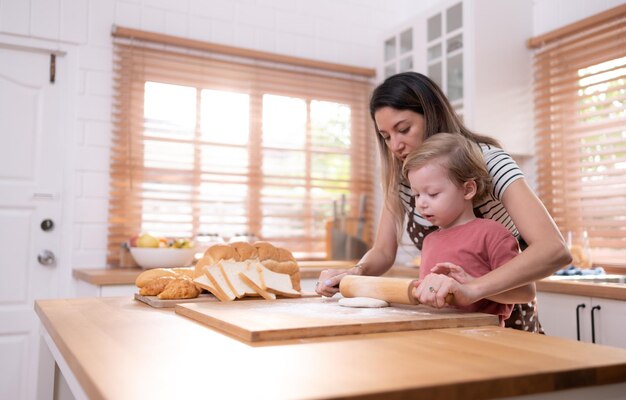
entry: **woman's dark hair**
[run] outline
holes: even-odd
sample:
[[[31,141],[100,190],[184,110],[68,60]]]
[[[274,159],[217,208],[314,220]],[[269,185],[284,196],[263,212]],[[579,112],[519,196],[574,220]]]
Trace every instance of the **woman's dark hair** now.
[[[459,133],[472,141],[490,144],[500,148],[500,144],[495,139],[474,133],[465,127],[442,91],[437,84],[425,75],[415,72],[404,72],[389,77],[374,90],[370,100],[370,115],[373,121],[376,111],[384,107],[390,107],[397,110],[410,110],[422,115],[425,120],[425,139],[439,132]]]

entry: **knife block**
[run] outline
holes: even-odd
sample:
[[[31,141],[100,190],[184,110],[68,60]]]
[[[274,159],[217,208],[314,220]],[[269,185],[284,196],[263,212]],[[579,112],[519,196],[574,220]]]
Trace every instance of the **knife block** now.
[[[343,222],[343,229],[332,219],[326,220],[326,260],[357,260],[361,258],[369,248],[369,241],[370,237],[368,223],[365,224],[362,238],[357,238],[356,235],[358,224],[358,218],[354,217],[346,217]],[[344,244],[337,246],[338,241]]]

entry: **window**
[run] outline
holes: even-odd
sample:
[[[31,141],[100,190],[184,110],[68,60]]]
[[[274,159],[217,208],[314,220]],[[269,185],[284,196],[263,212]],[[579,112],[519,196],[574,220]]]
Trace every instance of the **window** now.
[[[623,39],[626,26],[626,7],[621,6],[604,14],[608,17],[601,21],[584,25],[578,24],[578,29],[543,46],[535,55],[535,93],[538,158],[539,193],[565,237],[569,231],[580,237],[585,230],[588,234],[594,263],[601,265],[626,265],[626,166],[626,43]]]
[[[326,249],[326,221],[332,217],[332,202],[347,193],[350,205],[356,210],[359,194],[367,194],[371,200],[374,187],[374,141],[367,108],[371,87],[366,81],[283,68],[259,66],[252,63],[225,61],[206,54],[194,55],[119,42],[115,46],[116,74],[115,131],[112,152],[109,245],[109,263],[116,264],[119,244],[140,231],[148,231],[159,235],[193,237],[199,234],[218,233],[227,239],[237,234],[252,233],[258,237],[289,249],[301,257],[324,257]]]

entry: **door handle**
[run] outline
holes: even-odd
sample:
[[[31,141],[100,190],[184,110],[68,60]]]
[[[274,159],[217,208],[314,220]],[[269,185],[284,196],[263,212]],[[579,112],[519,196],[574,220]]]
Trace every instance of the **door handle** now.
[[[583,303],[582,303],[576,306],[576,322],[577,336],[577,340],[580,341],[580,322],[579,311],[581,308],[585,308],[587,306]]]
[[[56,258],[53,252],[49,250],[43,250],[37,257],[38,262],[42,265],[47,266],[51,266],[55,264],[56,262]]]
[[[595,325],[594,314],[595,310],[598,310],[598,312],[601,308],[600,304],[596,306],[592,307],[591,311],[591,315],[592,333],[592,343],[596,343],[595,338]]]

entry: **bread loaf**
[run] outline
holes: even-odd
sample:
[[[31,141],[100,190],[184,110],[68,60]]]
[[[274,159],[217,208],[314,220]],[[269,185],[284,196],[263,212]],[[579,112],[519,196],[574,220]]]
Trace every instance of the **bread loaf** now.
[[[157,296],[162,299],[170,299],[193,298],[198,297],[201,291],[200,287],[195,286],[191,279],[196,276],[194,268],[156,268],[143,271],[136,279],[135,284],[140,289],[139,294],[143,296]]]
[[[150,269],[143,272],[137,277],[135,283],[138,288],[142,288],[154,280],[158,278],[167,276],[174,277],[176,276],[176,272],[171,269],[161,268],[156,268],[154,269]]]
[[[289,275],[294,290],[301,291],[299,268],[297,262],[290,251],[284,248],[276,247],[269,242],[259,241],[252,244],[245,242],[236,242],[228,244],[217,244],[212,246],[206,250],[204,257],[197,262],[195,269],[196,276],[202,275],[205,266],[215,265],[222,261],[236,262],[255,261],[259,261],[269,270],[277,273]]]
[[[195,298],[199,296],[200,290],[189,277],[185,276],[180,278],[174,279],[168,283],[164,290],[157,295],[159,299],[182,299]]]
[[[262,296],[267,299],[274,299],[277,294],[285,296],[300,296],[300,274],[298,265],[290,250],[276,247],[268,242],[259,241],[253,244],[238,242],[230,244],[217,244],[207,249],[203,257],[196,263],[195,267],[183,268],[157,268],[144,271],[136,279],[135,284],[140,290],[140,295],[157,296],[162,299],[177,299],[198,297],[202,289],[209,291],[222,301],[229,301],[246,296]]]
[[[242,261],[256,258],[258,257],[258,253],[256,248],[250,244],[246,242],[235,242],[230,244],[231,247],[234,248],[236,253],[235,258],[236,261]]]

